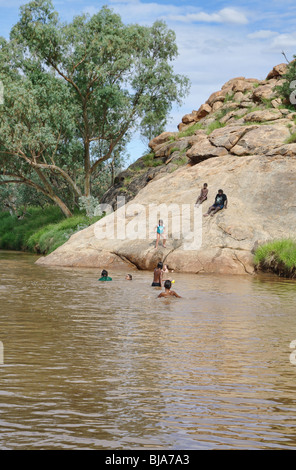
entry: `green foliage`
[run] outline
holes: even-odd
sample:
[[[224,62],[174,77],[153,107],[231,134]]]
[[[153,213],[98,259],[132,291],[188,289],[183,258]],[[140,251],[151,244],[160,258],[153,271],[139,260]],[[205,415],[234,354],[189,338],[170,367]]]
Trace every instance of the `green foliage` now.
[[[235,93],[233,92],[231,93],[227,93],[225,96],[224,103],[226,103],[232,101],[233,101],[233,100]]]
[[[270,99],[265,98],[261,98],[261,102],[262,102],[265,108],[270,109],[274,109],[273,105],[272,104],[272,100],[273,102],[274,98],[268,98]]]
[[[292,61],[288,64],[286,74],[282,75],[283,83],[280,85],[275,87],[276,90],[278,94],[283,100],[285,104],[287,104],[291,110],[295,110],[296,106],[291,103],[291,94],[293,93],[295,99],[295,86],[291,86],[292,82],[296,80],[296,61],[294,60],[293,61]],[[294,54],[294,58],[295,60],[296,56]]]
[[[7,212],[0,212],[0,249],[4,249],[35,252],[44,254],[48,254],[67,241],[72,234],[89,226],[102,217],[94,217],[90,218],[81,213],[70,218],[65,218],[57,206],[48,206],[44,208],[36,207],[29,207],[21,219],[14,215],[11,215]]]
[[[196,123],[190,126],[184,131],[179,133],[178,135],[178,139],[184,137],[186,137],[194,135],[195,131],[201,129],[203,129],[203,124],[199,122]]]
[[[163,161],[160,159],[156,159],[153,152],[143,156],[142,159],[144,163],[145,167],[155,167],[163,165]]]
[[[165,22],[157,21],[151,26],[125,25],[119,16],[105,6],[97,14],[76,16],[69,24],[62,23],[50,0],[34,0],[21,7],[19,21],[11,30],[10,41],[0,40],[0,78],[5,88],[5,100],[0,117],[0,184],[24,184],[48,198],[60,207],[66,216],[70,216],[80,197],[101,196],[115,176],[116,162],[121,160],[133,132],[139,129],[142,137],[150,139],[164,130],[173,103],[181,104],[189,89],[189,80],[185,77],[174,73],[172,64],[178,54],[175,33],[167,28]]]
[[[7,212],[0,213],[0,249],[17,250],[27,250],[27,243],[30,236],[43,226],[50,224],[57,223],[65,218],[57,206],[48,206],[44,208],[34,207],[27,208],[24,215],[20,220],[16,215],[11,215]]]
[[[268,271],[272,271],[282,276],[289,277],[296,277],[296,241],[291,239],[283,239],[269,242],[257,248],[254,257],[255,266],[259,269]]]
[[[77,215],[62,221],[56,224],[49,224],[39,230],[29,237],[27,244],[28,251],[33,251],[44,254],[49,254],[63,244],[75,233],[86,228],[91,224],[94,223],[102,217],[96,217],[90,218],[84,215]]]
[[[187,162],[188,164],[188,158],[186,157],[181,157],[177,159],[172,162],[176,165],[177,165],[177,167],[185,165]]]
[[[286,144],[295,143],[296,141],[296,132],[295,132],[291,134],[290,137],[287,138],[284,143]]]
[[[223,127],[225,127],[226,124],[225,123],[221,123],[220,120],[216,120],[209,124],[206,131],[208,135],[216,129]]]

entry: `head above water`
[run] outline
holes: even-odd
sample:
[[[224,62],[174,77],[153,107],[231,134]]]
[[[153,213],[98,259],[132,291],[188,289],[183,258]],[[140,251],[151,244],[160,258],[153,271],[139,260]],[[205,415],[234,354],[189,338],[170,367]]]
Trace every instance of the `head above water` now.
[[[101,275],[103,277],[108,277],[108,271],[104,270],[102,270]]]
[[[170,280],[166,280],[164,283],[165,290],[166,289],[171,289],[171,284],[172,284]]]
[[[125,279],[128,280],[132,280],[132,275],[130,274],[126,274],[126,275]]]

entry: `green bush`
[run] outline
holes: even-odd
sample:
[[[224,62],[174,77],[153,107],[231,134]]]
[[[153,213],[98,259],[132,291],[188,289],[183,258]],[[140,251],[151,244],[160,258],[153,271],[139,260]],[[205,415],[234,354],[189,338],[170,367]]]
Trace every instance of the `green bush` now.
[[[296,241],[291,239],[283,239],[269,242],[257,248],[254,257],[254,262],[257,269],[265,271],[271,271],[276,273],[281,276],[292,278],[296,278]]]
[[[101,217],[88,218],[85,214],[80,213],[70,218],[66,219],[57,206],[49,206],[43,209],[41,208],[32,207],[27,210],[22,219],[8,213],[0,213],[0,249],[27,251],[47,254],[53,251],[67,241],[70,237],[74,233],[85,228],[99,220]]]
[[[44,254],[49,254],[63,244],[75,233],[86,228],[100,219],[101,217],[97,217],[89,218],[84,215],[77,215],[62,221],[56,224],[50,224],[42,228],[29,237],[27,244],[28,251],[33,251]]]
[[[24,210],[18,212],[23,213],[19,219],[16,215],[11,215],[7,212],[1,213],[0,218],[0,249],[15,250],[27,250],[26,245],[29,237],[43,226],[52,223],[56,223],[64,219],[64,216],[58,207],[54,206],[48,206],[44,208],[38,207],[30,207]]]

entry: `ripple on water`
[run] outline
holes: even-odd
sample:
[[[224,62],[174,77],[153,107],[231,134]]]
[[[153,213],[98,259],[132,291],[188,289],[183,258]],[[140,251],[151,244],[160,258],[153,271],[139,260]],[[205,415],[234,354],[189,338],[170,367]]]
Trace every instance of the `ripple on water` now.
[[[97,283],[98,273],[90,269],[52,269],[35,266],[29,256],[13,258],[0,256],[0,297],[1,301],[0,338],[4,346],[5,364],[1,367],[0,414],[0,441],[2,449],[152,449],[296,449],[295,422],[295,367],[289,361],[290,343],[296,336],[296,284],[268,277],[264,278],[173,274],[176,281],[174,288],[183,299],[158,299],[159,289],[151,288],[151,272],[134,272],[132,283],[124,280],[125,272],[112,271],[113,283]]]

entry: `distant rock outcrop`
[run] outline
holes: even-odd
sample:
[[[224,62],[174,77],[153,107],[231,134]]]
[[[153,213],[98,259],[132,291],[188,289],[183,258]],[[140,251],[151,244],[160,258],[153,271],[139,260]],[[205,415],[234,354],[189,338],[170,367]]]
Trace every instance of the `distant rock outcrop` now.
[[[214,92],[198,110],[184,116],[178,127],[178,132],[165,132],[151,141],[149,145],[151,152],[137,161],[117,177],[116,183],[105,195],[102,202],[109,203],[115,208],[117,195],[124,195],[128,202],[127,209],[134,203],[148,209],[150,205],[163,203],[193,206],[202,184],[207,182],[209,187],[208,200],[202,204],[203,213],[212,204],[218,189],[222,188],[228,197],[229,205],[213,217],[202,217],[202,245],[195,249],[188,249],[187,236],[176,237],[172,228],[177,225],[178,211],[170,213],[164,219],[169,232],[167,247],[155,250],[153,234],[149,233],[146,239],[138,240],[106,238],[99,240],[94,225],[72,236],[68,242],[48,256],[37,260],[40,265],[111,267],[128,263],[140,269],[152,269],[160,259],[167,262],[171,268],[182,272],[244,274],[254,272],[253,259],[254,249],[260,244],[271,239],[295,237],[296,217],[295,193],[296,187],[296,113],[284,105],[277,93],[276,86],[284,82],[282,77],[286,70],[286,64],[279,64],[268,74],[266,80],[249,79],[241,77],[230,80],[218,91]],[[124,222],[127,228],[129,223],[141,223],[148,214],[144,213],[131,215]],[[113,218],[112,214],[98,222],[104,224]]]

